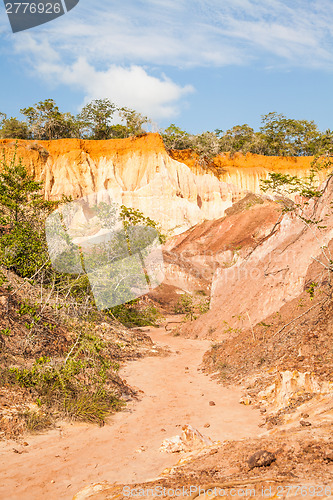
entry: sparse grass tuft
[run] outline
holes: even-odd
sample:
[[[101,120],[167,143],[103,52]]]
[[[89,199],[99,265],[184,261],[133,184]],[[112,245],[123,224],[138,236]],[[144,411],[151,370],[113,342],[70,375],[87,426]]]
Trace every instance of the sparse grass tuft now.
[[[103,391],[98,391],[91,396],[90,394],[82,394],[74,398],[67,398],[64,402],[64,409],[67,415],[75,420],[87,421],[92,423],[96,423],[103,425],[105,420],[113,411],[121,409],[125,404],[114,395]]]
[[[102,424],[107,416],[113,412],[122,408],[124,403],[115,393],[111,387],[119,367],[118,363],[112,363],[108,358],[103,341],[91,334],[82,333],[73,344],[64,362],[46,357],[39,358],[29,367],[8,367],[1,370],[0,377],[4,385],[16,386],[26,388],[34,395],[41,412],[23,414],[27,428],[36,430],[40,427],[46,426],[49,419],[47,415],[50,409],[56,409],[60,415],[68,416],[76,420],[82,420]]]
[[[26,430],[30,432],[39,432],[45,429],[52,427],[54,424],[54,420],[50,414],[46,412],[46,413],[39,412],[35,411],[26,411],[23,413],[20,412],[18,416],[22,418],[25,424]]]

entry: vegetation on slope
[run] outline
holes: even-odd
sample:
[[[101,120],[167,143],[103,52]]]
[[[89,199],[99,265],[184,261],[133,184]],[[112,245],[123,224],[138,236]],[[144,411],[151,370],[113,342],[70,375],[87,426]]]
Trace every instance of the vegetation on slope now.
[[[35,430],[51,425],[56,418],[65,416],[76,419],[102,423],[109,414],[123,407],[122,395],[133,392],[118,377],[119,360],[141,355],[152,347],[150,337],[139,333],[128,334],[123,324],[130,326],[141,326],[155,323],[159,318],[155,308],[141,304],[138,299],[102,312],[97,311],[89,283],[85,274],[72,275],[55,271],[52,267],[48,253],[45,231],[45,218],[62,202],[45,202],[40,194],[41,184],[33,180],[16,154],[9,160],[3,153],[0,172],[0,395],[3,401],[12,401],[16,409],[1,408],[0,417],[0,434],[13,435],[26,429]],[[122,214],[125,224],[135,224],[143,221],[156,227],[154,221],[147,220],[140,212],[122,207]]]

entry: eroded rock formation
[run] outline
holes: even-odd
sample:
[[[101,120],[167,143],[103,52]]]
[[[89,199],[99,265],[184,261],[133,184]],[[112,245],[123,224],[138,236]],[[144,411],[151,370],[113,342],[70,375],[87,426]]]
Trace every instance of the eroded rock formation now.
[[[246,192],[260,193],[260,180],[267,178],[269,172],[278,172],[284,174],[296,175],[302,177],[308,175],[314,157],[289,157],[267,156],[248,153],[247,154],[237,153],[231,155],[228,153],[221,154],[214,158],[204,167],[202,162],[197,154],[190,150],[171,150],[170,154],[172,158],[189,166],[191,170],[199,174],[207,170],[214,173],[222,181],[234,186],[233,201],[237,201],[243,197]],[[321,172],[319,176],[321,180],[325,180],[325,172]]]
[[[220,267],[227,268],[234,266],[238,260],[244,260],[262,240],[268,236],[281,215],[281,207],[276,203],[263,196],[249,194],[226,210],[226,216],[213,221],[206,221],[184,232],[169,239],[164,247],[164,260],[166,273],[164,283],[177,286],[182,289],[191,292],[202,289],[208,291],[215,273]]]
[[[211,172],[196,174],[188,166],[171,158],[166,152],[161,137],[157,134],[149,134],[139,138],[103,141],[87,141],[72,139],[52,141],[18,141],[18,154],[36,179],[43,181],[46,200],[60,199],[62,195],[71,196],[75,199],[107,189],[116,203],[141,210],[146,215],[161,223],[164,230],[179,233],[206,219],[219,218],[232,203],[235,188],[220,180]],[[10,155],[14,150],[15,142],[10,140],[1,140],[0,145]]]
[[[218,331],[222,321],[232,327],[239,326],[238,318],[242,318],[242,328],[253,326],[272,314],[279,311],[283,305],[298,297],[303,291],[307,281],[327,280],[327,266],[330,266],[331,253],[330,244],[333,238],[333,215],[331,207],[333,200],[333,179],[331,178],[326,184],[323,196],[315,202],[308,204],[303,217],[319,221],[326,221],[320,230],[316,224],[307,224],[302,220],[292,213],[285,214],[270,236],[262,241],[246,258],[240,259],[232,266],[218,268],[213,278],[211,296],[211,309],[203,320],[198,320],[192,330],[204,335],[208,325]],[[313,264],[317,265],[316,271],[309,274],[309,270]]]
[[[106,189],[110,191],[114,200],[118,203],[141,210],[146,215],[161,223],[163,229],[171,234],[178,234],[193,226],[206,220],[212,220],[223,216],[226,209],[245,195],[247,191],[259,192],[259,182],[261,178],[266,177],[269,170],[278,169],[283,172],[297,173],[308,173],[311,158],[284,159],[264,157],[256,155],[222,155],[215,159],[211,167],[203,167],[195,154],[187,151],[173,152],[171,157],[166,151],[161,137],[157,134],[148,134],[142,137],[117,140],[101,141],[66,139],[51,141],[18,141],[18,154],[36,179],[43,181],[46,200],[60,199],[62,195],[71,196],[75,199]],[[0,146],[9,156],[14,152],[15,141],[7,139],[0,141]]]

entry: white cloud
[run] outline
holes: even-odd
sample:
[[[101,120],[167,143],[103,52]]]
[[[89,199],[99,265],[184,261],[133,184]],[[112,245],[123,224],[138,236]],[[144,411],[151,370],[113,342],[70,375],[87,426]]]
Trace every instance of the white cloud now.
[[[64,83],[82,90],[88,99],[98,97],[109,97],[157,118],[174,116],[184,96],[193,90],[190,85],[181,86],[164,76],[153,76],[153,67],[167,73],[169,68],[210,67],[221,67],[227,65],[248,65],[254,61],[265,67],[283,66],[287,68],[297,67],[333,69],[333,1],[325,0],[127,0],[123,3],[100,0],[97,5],[93,0],[83,0],[69,14],[28,33],[17,34],[13,37],[17,52],[30,58],[30,66],[40,77],[52,79],[53,84]]]
[[[130,107],[154,119],[169,118],[178,114],[179,100],[186,95],[194,91],[193,87],[189,85],[182,87],[173,82],[165,76],[159,78],[149,75],[142,67],[134,65],[127,67],[112,65],[106,70],[97,70],[83,58],[79,58],[73,65],[65,66],[55,63],[44,61],[39,62],[37,68],[39,73],[46,76],[51,81],[57,81],[82,90],[86,96],[85,101],[101,98],[109,98],[119,106],[125,106]]]
[[[326,65],[328,61],[332,62],[333,14],[333,3],[327,0],[130,0],[121,3],[100,0],[97,7],[93,0],[84,0],[68,14],[30,34],[42,44],[46,40],[65,58],[70,54],[76,59],[82,55],[95,64],[155,64],[181,67],[192,66],[219,66],[229,64],[246,64],[248,60],[268,56],[278,56],[288,64],[310,66],[314,63]]]
[[[333,14],[333,9],[332,5],[324,7],[325,1],[310,2],[312,3],[294,1],[292,7],[287,3],[276,0],[268,0],[265,4],[259,0],[251,0],[254,8],[252,15],[248,9],[250,3],[246,0],[237,0],[243,4],[247,15],[236,17],[230,9],[225,22],[224,34],[235,40],[235,44],[246,40],[248,53],[258,53],[261,57],[265,55],[269,57],[276,56],[280,58],[280,63],[284,62],[285,66],[301,66],[310,68],[317,67],[333,68],[332,38],[333,32],[332,28]]]
[[[40,40],[32,35],[28,32],[24,32],[18,36],[15,40],[15,48],[16,52],[21,53],[26,53],[30,60],[37,64],[38,64],[38,61],[60,61],[60,55],[45,37],[42,44]]]

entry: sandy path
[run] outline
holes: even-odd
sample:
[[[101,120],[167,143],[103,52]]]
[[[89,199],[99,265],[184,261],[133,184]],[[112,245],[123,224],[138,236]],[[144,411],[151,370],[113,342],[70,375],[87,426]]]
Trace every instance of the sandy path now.
[[[84,424],[66,425],[41,435],[25,438],[30,446],[22,447],[12,442],[0,444],[0,500],[36,500],[43,499],[54,500],[71,499],[74,494],[88,484],[104,480],[121,483],[145,481],[157,477],[162,470],[178,461],[179,455],[162,453],[158,450],[162,440],[180,433],[182,424],[190,424],[215,440],[233,439],[257,435],[260,418],[259,412],[239,404],[240,393],[238,389],[225,389],[198,370],[203,355],[210,345],[209,341],[189,340],[167,334],[163,328],[148,330],[154,342],[169,346],[173,354],[166,357],[151,357],[129,363],[121,372],[128,383],[145,391],[140,402],[130,402],[126,411],[113,416],[110,423],[102,428]],[[147,450],[140,453],[136,451],[142,446]],[[206,423],[211,424],[208,429],[203,428]],[[216,406],[210,406],[209,401],[214,401]],[[14,453],[13,447],[23,453]]]

